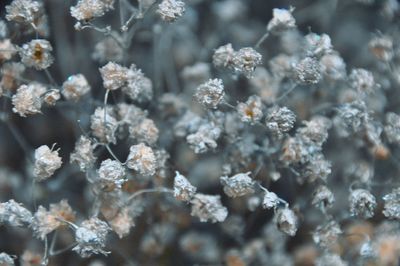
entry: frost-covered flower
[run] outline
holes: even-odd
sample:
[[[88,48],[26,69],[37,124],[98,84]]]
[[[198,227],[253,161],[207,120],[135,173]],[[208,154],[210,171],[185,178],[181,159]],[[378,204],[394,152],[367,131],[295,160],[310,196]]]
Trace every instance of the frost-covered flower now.
[[[312,205],[319,207],[323,209],[332,207],[333,203],[335,202],[335,198],[331,190],[327,187],[323,185],[320,185],[313,194]]]
[[[272,133],[273,134],[278,137],[282,137],[284,133],[286,133],[292,129],[296,120],[296,117],[294,113],[286,107],[281,107],[275,106],[268,110],[265,121],[266,121],[266,125],[267,127]]]
[[[265,192],[263,197],[262,206],[265,210],[266,209],[276,208],[280,202],[281,202],[279,198],[274,192],[266,191]]]
[[[393,45],[393,41],[391,37],[389,36],[377,36],[370,40],[371,41],[367,44],[372,54],[378,59],[386,62],[392,60],[393,56],[394,56]]]
[[[153,88],[152,81],[144,75],[142,71],[135,66],[137,65],[132,64],[129,69],[127,75],[128,73],[126,86],[123,87],[123,91],[128,97],[134,101],[139,102],[147,102],[151,100],[153,96]]]
[[[372,93],[376,87],[376,86],[373,74],[369,71],[365,69],[359,68],[357,69],[353,69],[350,74],[349,77],[351,87],[359,92],[359,93],[368,94]]]
[[[227,210],[221,203],[219,195],[213,196],[215,195],[196,194],[190,202],[192,204],[191,215],[199,218],[201,222],[206,222],[209,220],[214,223],[217,222],[223,222],[226,218],[228,214]]]
[[[41,146],[35,150],[35,160],[34,171],[35,178],[37,181],[41,181],[45,180],[53,175],[55,171],[61,167],[62,163],[61,157],[59,156],[58,151],[59,150],[53,150],[48,147],[49,146],[43,145]]]
[[[312,56],[320,57],[326,54],[328,54],[332,52],[332,46],[330,37],[326,34],[321,34],[321,35],[314,33],[310,33],[305,36],[307,55]]]
[[[377,203],[375,197],[368,191],[364,189],[356,189],[352,191],[351,192],[349,197],[350,211],[351,215],[356,216],[360,216],[364,218],[369,218],[373,217],[375,209],[377,205]]]
[[[257,52],[257,51],[250,47],[244,47],[246,48],[242,48],[238,51],[233,54],[232,63],[232,67],[235,72],[238,73],[245,75],[247,78],[251,78],[253,75],[255,68],[262,63],[262,58],[261,54]]]
[[[296,22],[292,14],[292,10],[274,8],[273,11],[273,17],[269,22],[267,26],[267,31],[275,34],[279,34],[291,29],[294,29],[296,26]]]
[[[317,226],[316,230],[313,232],[313,236],[312,236],[315,243],[319,246],[324,248],[328,247],[332,247],[335,243],[336,244],[340,234],[342,234],[342,231],[339,224],[335,221],[334,220],[330,221],[325,224]]]
[[[114,1],[115,0],[79,0],[76,5],[71,7],[70,10],[71,16],[78,20],[90,20],[94,18],[103,16],[106,12],[113,9]]]
[[[121,188],[122,184],[126,181],[126,174],[124,166],[119,162],[115,160],[107,159],[102,162],[98,171],[98,179],[102,188],[107,189]]]
[[[6,202],[0,203],[0,224],[2,223],[6,223],[12,226],[21,226],[28,225],[31,223],[32,219],[32,213],[21,204],[16,202],[12,199]]]
[[[111,230],[107,223],[101,220],[96,217],[94,217],[84,221],[76,228],[75,235],[75,239],[78,245],[73,248],[81,257],[89,257],[94,254],[102,254],[106,255],[110,252],[104,250],[106,243],[106,238],[110,230]]]
[[[158,6],[157,12],[164,21],[169,22],[173,22],[175,21],[184,14],[185,10],[185,4],[183,1],[177,0],[163,0]]]
[[[196,90],[194,97],[197,101],[205,107],[208,108],[216,109],[223,99],[224,95],[225,95],[223,83],[221,79],[211,79],[205,83],[201,84]]]
[[[389,143],[391,143],[400,144],[400,116],[394,113],[390,112],[388,112],[385,117],[386,123],[385,128],[384,126],[384,131]]]
[[[232,44],[228,43],[228,44],[222,46],[216,49],[213,55],[213,63],[215,67],[224,68],[231,67],[233,62],[233,57],[235,52],[233,48],[232,49]]]
[[[63,83],[62,88],[62,93],[64,97],[68,100],[78,101],[81,97],[89,92],[91,88],[89,84],[84,75],[80,74],[75,74],[77,75],[73,75],[69,76],[67,80]]]
[[[14,54],[16,54],[17,51],[14,45],[12,44],[10,39],[6,39],[2,40],[1,39],[0,37],[0,62],[3,62],[11,59]]]
[[[134,145],[130,147],[130,151],[127,160],[127,167],[136,171],[137,171],[141,174],[147,176],[151,176],[155,174],[157,164],[156,159],[156,158],[152,149],[144,144],[145,143],[139,143],[141,144]]]
[[[46,69],[53,63],[54,59],[51,53],[53,49],[49,41],[42,39],[35,39],[25,44],[23,44],[19,51],[20,57],[21,55],[21,60],[23,64],[29,67],[33,67],[38,70]]]
[[[192,185],[191,184],[187,179],[186,177],[182,175],[178,172],[177,171],[174,180],[174,197],[182,201],[188,202],[192,199],[196,192],[197,188]]]
[[[250,176],[251,172],[246,172],[248,173],[239,173],[231,177],[224,176],[220,177],[220,181],[221,183],[224,187],[224,191],[226,195],[233,198],[242,196],[254,193],[254,187],[255,183],[251,178]]]
[[[17,90],[16,94],[12,96],[13,111],[23,117],[30,115],[41,113],[42,100],[42,96],[46,91],[46,87],[36,82],[33,82],[27,85],[21,85]]]
[[[256,95],[251,95],[245,103],[239,103],[236,108],[240,118],[242,122],[250,123],[252,124],[260,121],[263,115],[263,110],[262,112],[263,105],[260,97]]]
[[[93,151],[93,145],[90,139],[86,136],[82,135],[76,143],[75,148],[73,152],[70,156],[70,161],[71,163],[76,162],[79,166],[81,171],[84,171],[90,168],[94,163],[96,158],[95,157]]]
[[[311,57],[305,57],[305,58],[301,60],[296,64],[295,64],[293,69],[295,78],[295,80],[301,84],[316,84],[320,82],[322,78],[321,67],[320,62],[315,59]]]

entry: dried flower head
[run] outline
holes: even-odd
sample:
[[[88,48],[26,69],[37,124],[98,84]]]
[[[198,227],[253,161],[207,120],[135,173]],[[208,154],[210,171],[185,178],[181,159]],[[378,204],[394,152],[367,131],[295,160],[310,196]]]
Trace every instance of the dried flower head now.
[[[339,255],[327,252],[324,252],[324,254],[316,259],[315,265],[318,266],[348,266],[348,263],[342,260],[340,256]]]
[[[220,177],[220,181],[221,183],[224,187],[224,191],[226,195],[233,198],[242,196],[254,193],[254,187],[255,183],[251,178],[250,176],[251,172],[246,172],[248,173],[239,173],[231,177],[224,176]]]
[[[369,218],[373,217],[375,209],[377,205],[376,199],[375,198],[370,192],[364,189],[356,189],[352,191],[351,192],[349,197],[350,211],[351,215],[355,216],[359,216],[363,218]]]
[[[260,97],[256,95],[251,95],[245,103],[238,103],[237,107],[236,108],[240,118],[242,122],[253,124],[260,121],[263,115],[262,109],[263,105]]]
[[[41,146],[35,150],[35,157],[34,174],[35,178],[37,181],[41,181],[45,180],[53,175],[55,171],[61,167],[62,163],[61,157],[59,156],[58,151],[59,150],[53,150],[54,146],[54,144],[52,149],[45,145]]]
[[[203,232],[189,231],[182,236],[179,240],[179,246],[182,251],[186,255],[190,258],[194,260],[202,262],[202,264],[208,264],[206,265],[215,264],[221,257],[220,251],[218,247],[218,243],[215,237],[214,238],[211,234],[207,234]]]
[[[94,163],[96,159],[93,152],[93,145],[91,141],[88,137],[82,135],[76,143],[75,148],[73,152],[70,156],[70,161],[71,163],[76,162],[79,166],[81,171],[85,171],[91,167]]]
[[[274,208],[275,209],[281,201],[280,200],[278,196],[273,192],[269,191],[265,191],[263,198],[262,205],[263,208],[266,209],[270,209]]]
[[[352,88],[363,94],[369,94],[373,92],[375,90],[376,86],[374,78],[372,73],[365,69],[360,68],[356,69],[353,69],[350,74],[349,77],[350,83]]]
[[[347,74],[346,71],[346,65],[342,57],[341,57],[336,53],[332,53],[328,54],[324,54],[320,60],[320,64],[321,68],[323,74],[327,79],[335,81],[339,80],[343,80],[345,79]]]
[[[42,39],[35,39],[23,45],[22,46],[19,51],[20,57],[21,55],[21,60],[23,64],[29,67],[33,67],[38,70],[46,69],[53,63],[54,59],[51,53],[53,49],[49,41]]]
[[[116,90],[124,86],[125,86],[128,81],[128,75],[129,69],[113,62],[108,62],[108,63],[99,69],[103,80],[103,85],[106,89],[111,90]]]
[[[119,162],[115,160],[107,159],[101,163],[99,170],[98,168],[98,180],[100,184],[101,187],[106,190],[112,190],[116,188],[119,189],[126,180],[126,174],[124,166]]]
[[[106,37],[106,38],[99,42],[95,45],[94,50],[92,54],[92,58],[100,63],[104,64],[104,63],[112,61],[115,62],[121,62],[123,59],[123,51],[122,49],[116,40],[112,37]]]
[[[60,92],[58,89],[49,89],[43,96],[43,100],[46,104],[50,106],[54,106],[58,100],[60,100],[61,97]]]
[[[190,148],[194,150],[195,153],[204,153],[210,150],[211,149],[215,149],[217,146],[217,141],[221,134],[221,129],[213,124],[214,123],[206,123],[201,125],[198,129],[196,133],[191,134],[186,137],[187,143],[189,144]]]
[[[81,97],[89,92],[91,88],[89,84],[84,75],[80,74],[75,74],[77,75],[73,75],[69,76],[67,80],[63,83],[62,88],[62,93],[64,97],[68,100],[78,101]]]
[[[145,77],[141,70],[136,67],[136,65],[132,64],[129,69],[127,73],[127,83],[123,90],[126,95],[131,99],[138,102],[146,102],[151,100],[153,96],[153,86],[151,81],[149,78]]]
[[[50,208],[48,212],[43,206],[39,206],[38,209],[34,215],[32,222],[30,226],[37,237],[44,240],[47,235],[61,226],[66,224],[63,221],[73,222],[75,219],[75,213],[70,206],[66,200],[63,200],[56,204],[50,204]]]
[[[14,45],[12,44],[10,39],[6,39],[2,40],[1,39],[0,37],[0,62],[3,62],[11,59],[13,55],[15,55],[17,51]]]
[[[384,131],[387,139],[389,143],[398,144],[400,144],[400,116],[394,113],[390,112],[387,112],[385,116],[385,124]]]
[[[104,250],[106,243],[106,238],[109,231],[111,230],[107,223],[101,220],[96,217],[94,217],[84,221],[76,228],[75,235],[75,239],[78,245],[71,249],[75,251],[82,257],[89,257],[93,254],[102,254],[106,255],[110,252]]]
[[[270,130],[272,134],[278,137],[282,137],[284,133],[286,133],[292,129],[296,120],[296,117],[294,113],[286,107],[284,107],[274,106],[268,110],[265,121],[266,121],[266,127]]]
[[[298,227],[298,219],[294,212],[287,207],[283,208],[278,209],[274,218],[276,224],[278,229],[283,232],[289,235],[289,236],[293,236],[296,234]]]
[[[313,194],[312,205],[322,209],[323,211],[327,208],[331,208],[335,201],[335,198],[332,192],[328,187],[324,185],[320,185],[314,192]]]
[[[94,18],[103,16],[106,12],[113,9],[114,1],[115,0],[79,0],[76,5],[71,7],[70,10],[71,16],[78,20],[82,20],[85,21],[90,20]]]
[[[242,48],[238,51],[233,54],[232,63],[232,67],[235,72],[238,73],[245,75],[247,78],[251,78],[256,67],[262,63],[262,58],[261,54],[254,50],[253,48],[249,47],[244,47],[246,48]]]
[[[224,95],[225,96],[223,83],[221,79],[211,79],[205,83],[201,84],[196,90],[196,93],[194,94],[194,98],[201,104],[205,107],[208,108],[216,109],[223,99]]]
[[[174,197],[181,201],[190,202],[197,190],[197,188],[192,185],[191,184],[187,179],[187,178],[176,171],[176,174],[174,180]]]
[[[0,203],[0,224],[2,223],[6,223],[12,226],[23,226],[28,225],[31,223],[32,219],[32,213],[21,204],[16,202],[12,199],[8,201],[3,203]]]
[[[91,117],[91,129],[94,136],[104,143],[115,143],[116,141],[115,133],[118,127],[118,122],[113,113],[111,108],[107,108],[106,113],[106,121],[105,118],[105,112],[103,108],[99,107],[96,108],[94,113]]]
[[[11,4],[5,7],[6,11],[6,19],[9,21],[13,21],[18,23],[29,24],[34,23],[41,15],[42,3],[38,1],[26,0],[15,0],[11,2]]]
[[[46,87],[36,82],[33,82],[27,85],[21,85],[17,90],[16,94],[12,96],[13,111],[23,117],[30,115],[41,113],[42,100],[42,96],[46,91]]]
[[[308,56],[313,56],[320,57],[326,54],[327,54],[331,53],[332,49],[331,39],[330,39],[329,35],[325,34],[321,34],[321,35],[314,33],[310,33],[305,36],[306,46],[306,51]]]
[[[342,234],[342,231],[339,224],[336,221],[332,220],[323,225],[319,225],[313,233],[313,241],[319,246],[323,248],[331,247],[337,243],[340,234]]]
[[[113,219],[109,221],[109,223],[114,232],[118,234],[119,238],[122,238],[128,235],[132,226],[136,225],[134,223],[133,217],[130,212],[129,208],[123,207]]]
[[[305,58],[301,60],[296,64],[294,66],[294,74],[295,80],[301,84],[316,84],[320,82],[322,78],[321,70],[321,66],[319,61],[312,57],[305,57]]]
[[[221,203],[219,194],[215,196],[211,195],[199,194],[198,192],[190,202],[192,204],[191,215],[199,218],[201,222],[207,222],[209,219],[212,223],[219,222],[223,222],[226,218],[228,214],[227,210]]]
[[[232,44],[229,43],[216,49],[213,55],[213,63],[215,67],[220,68],[226,68],[232,66],[233,60],[233,59],[235,52],[233,48],[232,49]]]
[[[185,10],[185,4],[183,1],[177,0],[162,0],[162,1],[158,6],[157,13],[160,15],[161,19],[167,22],[173,22],[175,21],[184,14]]]
[[[142,120],[136,125],[130,126],[129,129],[130,137],[134,139],[139,142],[143,142],[149,145],[153,145],[157,142],[159,135],[159,131],[153,120],[146,118]]]
[[[280,34],[288,30],[294,29],[296,26],[296,22],[292,14],[292,10],[274,8],[273,11],[273,17],[269,22],[267,26],[267,31],[271,33],[278,34]]]
[[[400,219],[400,209],[399,205],[400,201],[400,190],[398,187],[397,189],[393,189],[391,193],[388,194],[383,197],[384,202],[384,207],[383,214],[387,217],[391,219]]]
[[[127,160],[127,167],[134,170],[139,172],[141,174],[147,176],[151,176],[155,174],[157,162],[156,163],[156,158],[152,149],[144,144],[145,143],[139,143],[141,144],[134,145],[130,147],[130,151]]]

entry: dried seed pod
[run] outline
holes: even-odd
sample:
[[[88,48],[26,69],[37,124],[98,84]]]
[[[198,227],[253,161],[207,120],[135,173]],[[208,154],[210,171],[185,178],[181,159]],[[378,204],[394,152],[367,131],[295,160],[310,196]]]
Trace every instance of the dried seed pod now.
[[[295,80],[301,84],[316,84],[320,82],[322,78],[321,67],[320,62],[315,59],[311,57],[305,57],[305,58],[299,61],[294,67],[294,74]]]
[[[112,190],[116,188],[120,189],[122,185],[126,180],[126,174],[124,166],[119,162],[115,160],[107,159],[101,163],[100,167],[98,171],[98,181],[100,182],[100,186],[104,189],[108,190]]]
[[[329,188],[323,185],[320,185],[313,194],[312,205],[313,205],[324,210],[327,208],[331,208],[334,202],[335,202],[335,198],[333,194]]]
[[[265,121],[267,127],[272,133],[273,134],[279,138],[281,138],[282,137],[284,133],[286,133],[292,129],[296,120],[296,117],[294,113],[286,107],[280,107],[277,106],[270,108],[267,113]]]
[[[400,219],[400,188],[396,188],[398,189],[393,189],[391,193],[388,194],[383,197],[384,202],[384,207],[383,214],[387,217],[391,219]]]
[[[75,148],[73,152],[70,156],[70,161],[71,163],[76,162],[79,166],[81,171],[85,171],[91,168],[93,165],[96,159],[93,152],[93,145],[91,141],[88,137],[82,135],[76,143]]]
[[[278,196],[273,192],[267,191],[265,191],[262,203],[263,208],[266,209],[276,208],[280,202],[280,200]]]
[[[238,51],[233,54],[232,63],[232,67],[235,72],[241,74],[245,75],[247,78],[251,78],[256,67],[262,63],[262,58],[261,54],[254,50],[253,48],[249,47],[244,47],[246,48],[242,48]]]

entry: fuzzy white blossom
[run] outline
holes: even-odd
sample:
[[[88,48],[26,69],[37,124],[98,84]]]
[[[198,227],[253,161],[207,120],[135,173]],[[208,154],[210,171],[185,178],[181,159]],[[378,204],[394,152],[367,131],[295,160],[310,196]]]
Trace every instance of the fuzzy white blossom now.
[[[223,83],[221,79],[211,79],[197,87],[194,97],[195,99],[206,108],[216,109],[223,99],[224,95],[225,95]]]
[[[126,181],[126,174],[124,166],[119,162],[115,160],[107,159],[102,162],[98,171],[98,180],[103,188],[108,189],[121,188],[122,184]]]
[[[185,4],[183,1],[177,0],[162,0],[162,1],[158,6],[157,12],[164,21],[169,22],[173,22],[175,21],[184,14],[185,10]]]
[[[42,39],[35,39],[23,45],[22,46],[19,51],[20,57],[21,55],[21,60],[23,64],[29,67],[33,67],[38,70],[42,70],[47,68],[53,63],[54,59],[51,53],[53,49],[49,41]]]
[[[94,163],[96,159],[93,152],[93,145],[90,139],[82,134],[78,140],[75,145],[75,148],[73,152],[70,156],[70,161],[71,163],[76,162],[79,166],[81,171],[84,171],[90,168]]]
[[[33,82],[27,85],[21,85],[17,90],[16,94],[12,96],[13,111],[23,117],[30,115],[41,113],[42,97],[46,91],[46,87],[38,83]]]
[[[91,88],[89,84],[84,75],[80,74],[75,74],[77,75],[73,75],[69,76],[67,80],[63,83],[62,88],[62,93],[64,97],[68,100],[78,101],[81,97],[89,92]]]
[[[143,175],[147,176],[151,176],[155,174],[156,170],[156,164],[157,166],[156,158],[152,149],[144,144],[145,143],[139,143],[141,144],[134,145],[130,147],[130,151],[127,160],[127,167],[136,171]]]
[[[61,167],[62,163],[61,157],[59,156],[58,151],[59,150],[53,150],[48,147],[49,146],[43,145],[41,146],[35,150],[35,159],[34,172],[35,178],[37,181],[41,181],[45,180],[53,175],[55,171]]]

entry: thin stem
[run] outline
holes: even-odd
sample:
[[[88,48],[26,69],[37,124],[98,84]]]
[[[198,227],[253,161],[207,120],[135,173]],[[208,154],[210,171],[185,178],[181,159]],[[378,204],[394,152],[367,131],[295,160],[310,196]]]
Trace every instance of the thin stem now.
[[[293,91],[297,86],[297,84],[294,84],[294,86],[285,92],[274,101],[277,102],[278,102],[282,100],[283,99]]]
[[[110,91],[111,90],[107,89],[104,98],[104,117],[103,123],[105,130],[105,134],[108,134],[106,133],[107,127],[107,104],[108,98]],[[113,152],[108,144],[104,144],[107,150],[114,159],[120,163],[123,164],[117,157]]]
[[[140,190],[131,195],[127,200],[128,202],[141,195],[145,193],[173,193],[173,190],[166,188],[162,187],[160,188],[156,188],[146,189]]]
[[[6,123],[9,129],[16,140],[27,156],[29,161],[32,163],[33,163],[33,159],[32,154],[30,151],[32,150],[23,136],[11,121],[8,118],[7,123]]]
[[[49,256],[48,242],[47,235],[45,238],[45,246],[44,255],[42,260],[41,265],[45,265],[44,266],[48,264],[48,254]]]
[[[51,74],[48,69],[44,69],[44,71],[51,84],[56,87],[58,86],[56,82],[55,81],[55,80]]]
[[[268,38],[269,34],[269,32],[266,32],[258,41],[255,46],[256,49],[259,48],[262,43]]]
[[[51,252],[50,255],[51,257],[59,255],[73,248],[77,245],[77,242],[75,242],[71,244],[66,247],[56,251]]]

